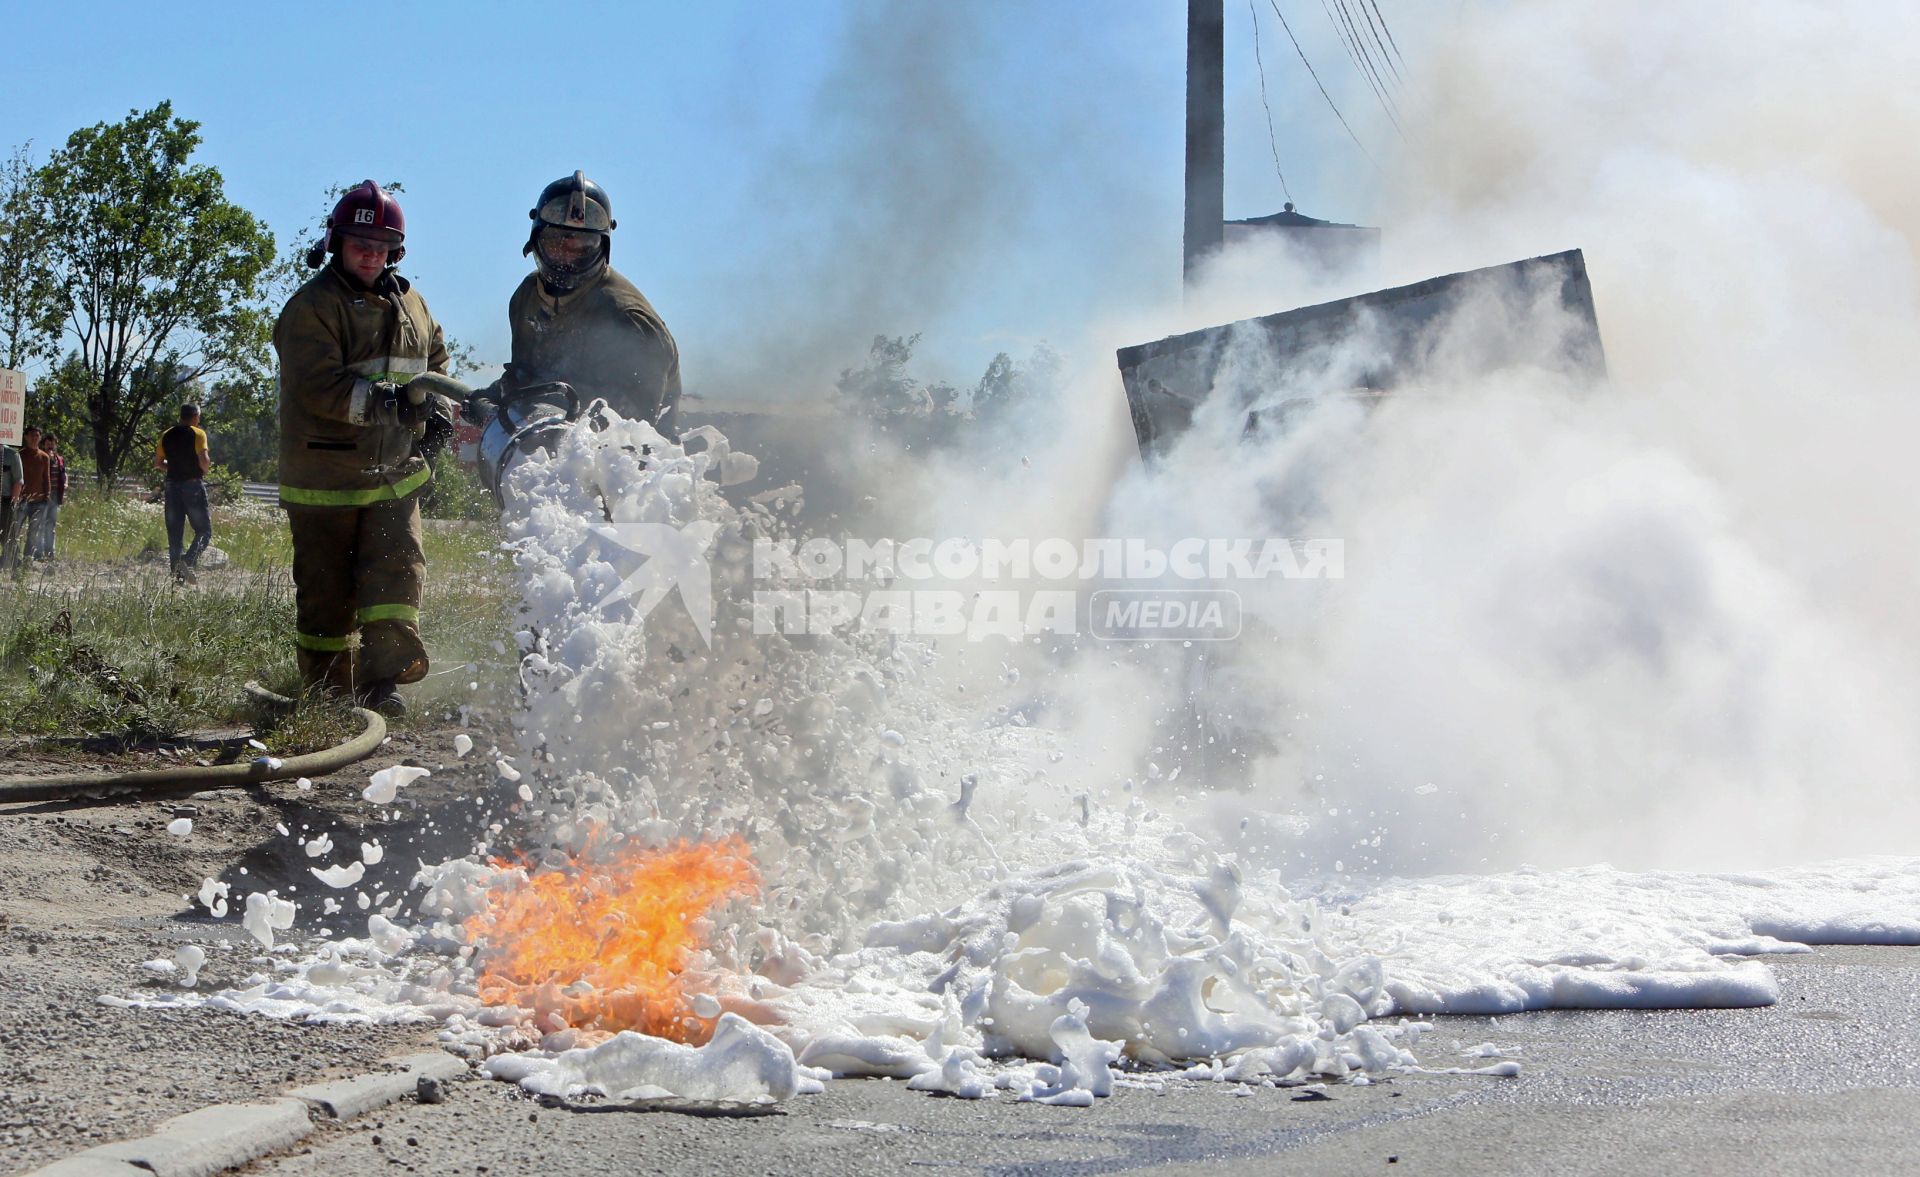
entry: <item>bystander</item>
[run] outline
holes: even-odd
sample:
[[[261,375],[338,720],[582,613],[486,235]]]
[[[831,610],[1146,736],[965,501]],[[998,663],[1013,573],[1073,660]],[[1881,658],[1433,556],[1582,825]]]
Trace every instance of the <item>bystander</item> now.
[[[23,517],[18,525],[24,539],[24,554],[27,559],[34,558],[39,546],[47,508],[50,502],[49,461],[41,446],[41,430],[36,426],[29,426],[24,430],[20,456],[23,472],[23,489],[20,502],[15,505]]]
[[[23,498],[24,470],[19,454],[11,447],[0,442],[0,568],[5,568],[14,560],[15,504]]]
[[[46,560],[52,559],[55,554],[57,519],[68,488],[68,475],[65,461],[58,449],[59,438],[50,431],[41,436],[41,450],[46,455],[49,498],[42,516],[42,523],[38,533],[38,544],[27,551],[30,557]]]
[[[206,435],[199,426],[200,412],[198,405],[190,403],[181,406],[178,424],[161,435],[156,448],[156,464],[165,471],[164,500],[165,521],[168,537],[171,574],[178,582],[191,583],[197,579],[194,569],[200,556],[211,541],[211,521],[203,478],[212,468]],[[194,531],[194,541],[182,552],[184,525],[190,522]]]

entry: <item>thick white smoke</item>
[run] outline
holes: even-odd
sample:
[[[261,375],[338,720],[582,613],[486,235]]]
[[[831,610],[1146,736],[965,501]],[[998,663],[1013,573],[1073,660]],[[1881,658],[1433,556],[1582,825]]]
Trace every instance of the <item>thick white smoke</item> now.
[[[1626,865],[1750,865],[1905,845],[1916,824],[1920,750],[1908,718],[1920,703],[1919,510],[1904,481],[1920,411],[1908,346],[1920,309],[1913,270],[1920,224],[1919,101],[1911,85],[1920,17],[1867,4],[1741,6],[1706,20],[1697,6],[1471,5],[1416,32],[1407,151],[1393,159],[1379,270],[1329,282],[1270,245],[1227,254],[1188,303],[1098,327],[1072,349],[1082,371],[1062,392],[1077,429],[1035,429],[1016,469],[1002,447],[921,466],[911,498],[938,534],[1332,535],[1348,543],[1347,580],[1284,584],[1248,599],[1271,641],[1244,640],[1210,676],[1153,663],[1136,674],[1100,647],[1054,673],[1050,695],[1104,772],[1165,757],[1164,732],[1144,722],[1203,681],[1201,706],[1266,736],[1250,784],[1217,800],[1226,836],[1290,864],[1397,871],[1610,860]],[[1525,366],[1473,379],[1486,338],[1553,334],[1557,324],[1527,308],[1470,307],[1423,386],[1368,413],[1332,400],[1280,439],[1242,445],[1236,413],[1207,418],[1172,462],[1108,480],[1126,439],[1111,348],[1195,327],[1576,246],[1586,251],[1612,379],[1585,395]],[[1283,377],[1254,365],[1234,371],[1218,395],[1279,400]]]
[[[1920,758],[1909,719],[1920,700],[1920,618],[1906,603],[1920,576],[1918,505],[1902,485],[1920,408],[1907,346],[1920,310],[1913,281],[1920,178],[1906,145],[1920,128],[1911,77],[1915,16],[1874,6],[1749,5],[1705,21],[1697,7],[1549,4],[1472,9],[1420,54],[1410,153],[1398,166],[1381,285],[1577,246],[1587,255],[1613,380],[1587,397],[1523,370],[1469,382],[1446,370],[1367,417],[1331,405],[1288,444],[1237,449],[1231,461],[1179,464],[1121,494],[1121,517],[1152,527],[1167,500],[1202,502],[1252,528],[1276,484],[1306,481],[1318,505],[1306,526],[1348,540],[1348,577],[1319,600],[1269,599],[1279,637],[1272,650],[1239,651],[1284,737],[1228,812],[1299,804],[1321,830],[1298,850],[1387,870],[1609,859],[1626,864],[1749,865],[1909,844]],[[1225,258],[1208,303],[1227,315],[1268,312],[1251,277],[1277,258]]]

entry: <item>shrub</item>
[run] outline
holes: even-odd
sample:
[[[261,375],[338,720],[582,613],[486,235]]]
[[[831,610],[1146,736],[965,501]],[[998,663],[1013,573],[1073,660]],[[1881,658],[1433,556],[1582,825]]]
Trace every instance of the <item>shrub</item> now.
[[[210,503],[219,504],[231,503],[243,498],[244,479],[240,473],[219,463],[214,463],[204,479],[209,496]]]
[[[422,514],[429,518],[486,522],[497,522],[499,515],[498,507],[491,493],[481,484],[476,471],[447,452],[434,461],[434,479],[422,502]]]

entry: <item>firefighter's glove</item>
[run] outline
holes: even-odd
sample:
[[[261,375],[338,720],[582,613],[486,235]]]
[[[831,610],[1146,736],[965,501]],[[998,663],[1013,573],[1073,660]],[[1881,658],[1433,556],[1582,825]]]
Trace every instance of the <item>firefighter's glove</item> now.
[[[371,426],[396,426],[405,428],[417,438],[423,436],[428,410],[421,404],[416,404],[409,396],[405,387],[390,381],[376,381],[369,384],[360,423]]]
[[[494,414],[505,393],[506,377],[504,376],[491,384],[470,393],[463,408],[464,415],[469,422],[483,423]]]
[[[372,426],[387,426],[405,424],[401,417],[402,406],[406,405],[406,398],[400,386],[390,381],[374,381],[368,385],[364,404],[359,413],[359,423]]]
[[[430,459],[437,457],[454,435],[453,406],[451,401],[441,395],[429,396],[421,408],[426,410],[421,443],[422,452]]]
[[[420,394],[421,399],[416,401],[405,386],[389,385],[394,390],[383,398],[383,404],[391,404],[391,416],[387,419],[409,431],[415,439],[423,438],[427,427],[427,419],[431,411],[429,403],[433,398],[424,393]]]

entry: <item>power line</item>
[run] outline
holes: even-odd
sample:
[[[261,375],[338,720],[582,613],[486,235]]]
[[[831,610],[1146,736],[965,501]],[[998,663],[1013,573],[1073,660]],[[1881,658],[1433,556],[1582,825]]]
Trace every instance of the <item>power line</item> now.
[[[1403,67],[1406,63],[1396,44],[1392,44],[1391,31],[1387,28],[1384,15],[1379,9],[1378,0],[1350,0],[1359,6],[1361,17],[1372,35],[1373,42],[1379,52],[1379,60],[1385,63],[1397,88],[1393,88],[1393,114],[1395,126],[1403,141],[1407,141],[1403,113],[1400,108],[1398,98],[1404,96],[1405,78],[1400,69],[1394,65],[1393,57],[1400,56]],[[1358,17],[1355,23],[1363,23]],[[1381,40],[1384,32],[1386,41]],[[1341,0],[1344,5],[1349,0]]]
[[[1399,118],[1399,113],[1390,93],[1390,87],[1373,62],[1372,56],[1360,35],[1344,0],[1333,0],[1341,16],[1336,20],[1329,9],[1329,19],[1334,22],[1337,35],[1344,29],[1344,42],[1354,63],[1368,83],[1395,130],[1405,140],[1405,133]],[[1327,0],[1322,0],[1325,11]]]
[[[1269,0],[1270,5],[1301,60],[1330,108],[1357,147],[1377,171],[1383,170],[1353,131],[1324,87],[1303,51],[1278,5],[1277,0]]]
[[[1375,95],[1376,100],[1393,124],[1395,131],[1405,137],[1395,118],[1395,114],[1375,74],[1362,59],[1358,47],[1352,39],[1350,26],[1344,26],[1327,0],[1321,0],[1323,12],[1327,17],[1351,63]]]
[[[1261,99],[1266,116],[1270,146],[1277,176],[1287,202],[1291,204],[1292,198],[1282,170],[1279,156],[1272,112],[1269,102],[1260,45],[1259,20],[1253,0],[1248,0],[1249,8],[1253,21],[1253,44],[1259,78]]]
[[[1369,0],[1356,0],[1361,16],[1371,35],[1373,43],[1378,50],[1380,59],[1392,74],[1396,83],[1405,84],[1399,69],[1395,66],[1386,44],[1382,37],[1380,27],[1375,21],[1378,7]]]
[[[1396,130],[1404,141],[1406,137],[1394,82],[1398,81],[1397,70],[1392,83],[1381,71],[1359,30],[1364,23],[1364,12],[1361,17],[1353,16],[1351,3],[1347,0],[1337,0],[1354,31],[1353,35],[1378,83]],[[1380,58],[1385,61],[1385,51],[1383,47],[1380,51]],[[1359,3],[1364,0],[1352,0]]]
[[[1321,0],[1323,12],[1327,17],[1336,34],[1336,38],[1347,53],[1350,61],[1357,70],[1361,69],[1359,60],[1339,21],[1335,16],[1327,0]]]
[[[1406,60],[1399,50],[1396,42],[1392,35],[1384,14],[1379,11],[1377,0],[1367,0],[1372,6],[1374,14],[1378,17],[1381,29],[1385,34],[1394,56],[1399,57],[1402,65],[1407,65]]]
[[[1350,12],[1344,0],[1333,0],[1333,6],[1340,13],[1335,27],[1343,33],[1346,44],[1358,67],[1373,81],[1377,83],[1379,79],[1377,72],[1373,67],[1364,43],[1360,41],[1351,18]]]

